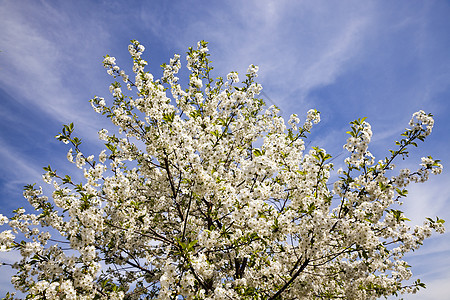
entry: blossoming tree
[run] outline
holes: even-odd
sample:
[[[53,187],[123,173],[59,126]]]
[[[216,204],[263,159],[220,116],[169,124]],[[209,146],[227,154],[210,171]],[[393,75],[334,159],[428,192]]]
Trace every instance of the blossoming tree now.
[[[103,63],[109,75],[123,80],[125,88],[117,81],[111,84],[112,103],[96,96],[91,102],[95,110],[109,118],[120,130],[114,135],[103,129],[99,134],[106,148],[96,158],[83,154],[80,139],[74,136],[73,124],[65,125],[57,139],[72,146],[66,157],[84,173],[85,180],[76,183],[70,176],[57,173],[50,166],[45,168],[44,180],[53,186],[51,199],[44,195],[41,188],[27,186],[23,194],[36,211],[35,215],[18,208],[10,219],[0,215],[0,225],[11,226],[0,235],[0,251],[20,251],[21,260],[10,266],[18,271],[12,278],[13,286],[31,299],[370,299],[381,296],[414,292],[425,285],[419,281],[403,284],[411,275],[410,266],[403,259],[405,254],[418,248],[433,231],[444,232],[443,219],[426,219],[422,226],[410,228],[405,215],[398,209],[409,182],[425,182],[431,173],[440,173],[443,165],[429,157],[423,158],[418,171],[404,169],[393,175],[394,159],[407,155],[410,148],[430,134],[433,126],[432,116],[421,111],[415,113],[401,139],[386,158],[376,161],[368,150],[372,134],[370,126],[363,118],[352,122],[345,148],[349,153],[343,169],[337,170],[338,177],[330,180],[332,170],[331,155],[319,148],[305,149],[305,140],[313,125],[320,120],[319,111],[309,110],[302,126],[296,114],[292,115],[286,125],[276,107],[264,108],[264,103],[258,96],[262,87],[254,81],[259,67],[251,65],[241,83],[236,72],[215,80],[210,77],[212,68],[206,42],[199,42],[197,49],[190,48],[187,54],[187,67],[190,71],[188,86],[183,90],[176,76],[181,66],[179,54],[163,65],[164,75],[158,80],[143,69],[148,63],[141,57],[144,47],[133,40],[128,49],[133,60],[133,78],[117,66],[114,57],[106,56]]]

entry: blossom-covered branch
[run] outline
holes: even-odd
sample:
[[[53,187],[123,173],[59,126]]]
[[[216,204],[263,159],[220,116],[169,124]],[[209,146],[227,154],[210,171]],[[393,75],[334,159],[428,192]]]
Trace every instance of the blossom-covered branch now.
[[[10,266],[18,271],[11,280],[15,288],[33,299],[353,299],[367,299],[417,291],[424,283],[403,284],[411,277],[410,265],[403,259],[405,254],[420,247],[433,231],[444,232],[443,220],[427,218],[421,227],[409,228],[405,214],[393,206],[406,196],[409,183],[427,181],[430,173],[439,174],[443,170],[439,160],[424,156],[417,171],[404,169],[395,174],[395,158],[408,156],[409,149],[432,133],[433,115],[420,111],[414,114],[408,128],[386,157],[377,162],[369,150],[372,133],[370,125],[363,117],[350,123],[349,137],[343,148],[350,153],[344,160],[345,167],[338,170],[339,180],[329,183],[333,172],[332,155],[317,146],[306,151],[305,140],[321,118],[316,109],[308,110],[304,123],[296,113],[285,123],[276,106],[266,107],[259,95],[263,87],[256,82],[258,66],[250,65],[244,77],[236,72],[214,79],[207,43],[203,41],[187,52],[187,67],[190,72],[186,87],[182,87],[177,76],[181,66],[181,57],[177,54],[163,67],[163,77],[157,79],[145,69],[148,63],[142,58],[145,48],[137,41],[132,41],[128,49],[133,62],[132,75],[118,67],[115,57],[105,56],[103,63],[109,75],[122,80],[111,83],[109,99],[94,97],[91,101],[94,110],[110,119],[119,128],[115,135],[102,128],[98,134],[106,147],[96,156],[84,154],[81,139],[74,135],[74,124],[65,125],[56,138],[70,146],[66,159],[78,167],[85,178],[77,184],[69,175],[60,174],[49,166],[45,168],[44,180],[52,186],[54,192],[47,197],[39,186],[28,185],[23,194],[36,211],[28,213],[21,207],[10,218],[0,215],[0,225],[11,227],[0,234],[0,251],[19,251],[22,259]]]

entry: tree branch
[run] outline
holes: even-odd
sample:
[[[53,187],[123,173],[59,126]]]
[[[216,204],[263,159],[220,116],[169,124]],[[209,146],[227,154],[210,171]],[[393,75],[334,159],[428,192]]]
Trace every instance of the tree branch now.
[[[310,261],[307,257],[304,262],[296,272],[286,284],[276,293],[271,297],[267,300],[276,300],[300,274],[306,267]]]

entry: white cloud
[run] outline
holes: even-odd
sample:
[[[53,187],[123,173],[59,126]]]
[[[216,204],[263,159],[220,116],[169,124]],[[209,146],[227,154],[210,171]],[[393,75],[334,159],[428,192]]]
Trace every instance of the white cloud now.
[[[0,4],[0,37],[3,43],[0,58],[2,62],[2,72],[0,72],[0,81],[4,87],[18,101],[39,111],[60,122],[67,122],[75,119],[80,126],[91,128],[94,123],[91,111],[86,112],[89,106],[89,96],[83,91],[91,88],[94,83],[92,74],[83,74],[94,59],[100,59],[91,46],[105,44],[107,35],[92,21],[82,22],[71,17],[70,11],[62,11],[55,8],[46,2],[23,5],[18,5],[11,1],[5,1]],[[98,70],[102,70],[100,61],[98,61]]]
[[[41,173],[37,170],[41,170],[41,166],[36,166],[29,160],[25,158],[20,155],[18,149],[13,149],[9,146],[2,140],[0,140],[1,147],[0,148],[0,155],[2,158],[3,165],[2,163],[2,169],[9,172],[7,174],[3,173],[2,175],[11,178],[20,178],[21,182],[26,181],[31,181],[37,178],[41,178]],[[10,184],[13,184],[14,182],[9,181]]]
[[[248,1],[248,2],[233,2],[205,12],[199,7],[187,5],[177,9],[183,10],[186,17],[183,21],[184,26],[180,26],[167,11],[163,16],[156,11],[144,10],[141,14],[141,20],[161,38],[173,42],[178,40],[178,47],[183,48],[199,39],[209,40],[212,49],[219,49],[211,54],[214,65],[221,75],[233,70],[245,72],[248,64],[260,64],[260,82],[270,84],[272,91],[269,96],[280,101],[295,92],[299,95],[296,101],[302,100],[312,89],[332,83],[346,69],[352,58],[357,55],[364,37],[364,32],[371,21],[370,4],[362,5],[355,4],[351,10],[343,8],[340,4],[297,2]],[[291,104],[293,99],[289,99],[290,103],[285,101],[282,106]],[[198,13],[202,17],[196,19]]]
[[[362,40],[363,32],[368,20],[360,19],[352,21],[348,22],[340,32],[337,32],[337,36],[332,39],[327,47],[320,52],[316,60],[312,62],[302,74],[300,78],[300,88],[303,94],[306,96],[310,90],[335,82],[336,77],[345,69],[345,64],[355,55],[359,48]]]
[[[444,173],[436,177],[432,174],[429,182],[418,184],[413,184],[408,188],[409,194],[405,201],[402,210],[404,210],[407,217],[412,220],[413,224],[421,224],[425,217],[435,218],[437,216],[444,219],[450,220],[450,211],[444,209],[450,205],[450,187],[448,183],[450,180],[449,175]]]
[[[443,299],[447,299],[450,294],[450,285],[448,284],[450,281],[450,274],[447,274],[447,276],[442,278],[432,280],[427,282],[425,290],[421,290],[418,294],[414,295],[409,295],[403,298],[406,300],[413,299],[428,300]]]

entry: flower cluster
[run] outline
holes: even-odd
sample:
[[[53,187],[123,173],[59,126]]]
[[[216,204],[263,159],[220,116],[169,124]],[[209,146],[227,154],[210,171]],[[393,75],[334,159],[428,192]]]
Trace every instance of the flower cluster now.
[[[412,130],[419,130],[423,131],[423,136],[427,136],[431,133],[434,123],[434,121],[431,114],[427,114],[423,111],[421,110],[419,111],[414,113],[409,123],[409,127],[410,126]],[[423,127],[425,127],[425,130],[423,130]]]
[[[13,287],[34,299],[201,299],[215,300],[236,299],[367,299],[417,291],[424,284],[418,281],[408,287],[401,283],[412,277],[410,267],[403,258],[405,254],[418,248],[434,232],[444,233],[443,219],[426,219],[423,225],[411,229],[403,212],[392,207],[408,194],[406,188],[411,182],[427,181],[430,173],[439,174],[443,170],[440,162],[430,157],[423,158],[417,171],[404,169],[393,175],[393,161],[430,134],[433,124],[432,116],[421,111],[417,113],[389,156],[377,162],[368,149],[372,134],[370,124],[363,119],[351,122],[350,136],[343,147],[350,152],[336,182],[329,182],[333,172],[332,156],[319,147],[305,148],[307,135],[320,120],[320,112],[310,109],[302,126],[298,115],[292,114],[287,125],[274,106],[267,108],[259,97],[262,87],[254,81],[259,67],[250,65],[242,81],[235,71],[222,78],[212,79],[207,43],[203,41],[187,52],[187,67],[190,71],[187,87],[182,88],[177,75],[181,67],[180,55],[175,55],[163,68],[163,78],[157,79],[146,70],[147,62],[142,58],[145,48],[137,41],[132,41],[128,49],[133,62],[133,77],[117,66],[115,57],[105,56],[103,63],[109,75],[121,78],[128,88],[122,88],[121,83],[113,82],[110,87],[110,99],[95,97],[90,101],[95,111],[108,117],[119,129],[115,135],[102,128],[98,133],[105,146],[97,156],[83,154],[80,139],[74,136],[74,124],[65,125],[56,139],[71,145],[66,158],[84,174],[81,183],[46,166],[43,178],[54,189],[49,197],[41,189],[29,184],[23,194],[35,210],[34,214],[18,208],[10,219],[0,214],[0,225],[11,227],[0,234],[0,251],[18,251],[22,259],[10,266],[18,272],[12,278]]]
[[[361,119],[362,120],[356,120],[350,123],[351,125],[351,131],[348,132],[351,136],[347,139],[347,143],[343,147],[350,152],[351,152],[351,156],[346,159],[345,162],[351,165],[358,166],[362,164],[366,164],[369,165],[373,164],[374,157],[372,155],[368,150],[368,147],[371,140],[372,134],[371,128],[370,124]]]

